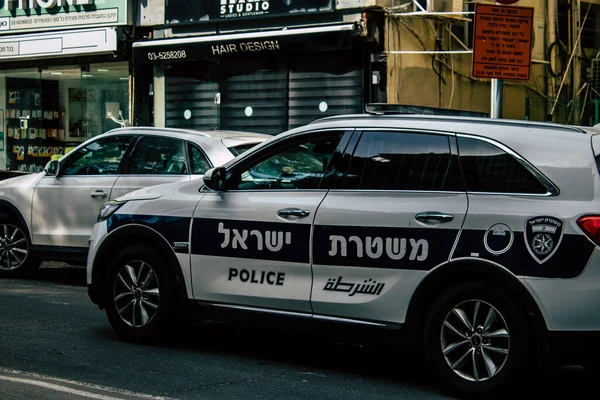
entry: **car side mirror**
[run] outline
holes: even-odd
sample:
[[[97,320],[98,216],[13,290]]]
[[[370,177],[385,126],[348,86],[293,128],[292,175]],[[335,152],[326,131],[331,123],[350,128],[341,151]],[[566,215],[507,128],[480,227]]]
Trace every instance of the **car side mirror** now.
[[[204,184],[207,188],[214,191],[224,191],[225,185],[226,169],[223,167],[218,167],[207,170],[203,177]]]
[[[45,173],[50,176],[53,176],[57,177],[59,175],[60,171],[60,164],[58,160],[50,160],[46,165],[44,169]]]

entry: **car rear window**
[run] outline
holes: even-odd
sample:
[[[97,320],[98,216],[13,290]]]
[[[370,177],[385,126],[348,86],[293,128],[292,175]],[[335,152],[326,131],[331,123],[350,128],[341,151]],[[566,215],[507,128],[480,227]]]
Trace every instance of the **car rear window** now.
[[[229,151],[235,156],[237,156],[257,145],[259,143],[246,143],[248,144],[244,144],[236,146],[228,147]]]
[[[521,163],[511,155],[490,143],[475,138],[459,137],[458,140],[460,157],[468,192],[508,193],[529,194],[545,194],[550,190],[543,184]]]

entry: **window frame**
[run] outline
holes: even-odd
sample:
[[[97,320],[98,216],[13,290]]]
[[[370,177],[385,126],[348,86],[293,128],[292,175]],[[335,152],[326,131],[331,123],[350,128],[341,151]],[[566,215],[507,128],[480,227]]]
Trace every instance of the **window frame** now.
[[[547,177],[531,163],[511,148],[491,138],[469,134],[458,133],[456,136],[459,156],[459,160],[461,160],[460,147],[458,140],[460,138],[464,138],[482,141],[498,148],[507,154],[512,157],[537,179],[540,184],[546,188],[546,193],[528,193],[506,192],[491,192],[469,191],[467,187],[468,194],[489,195],[522,196],[525,197],[554,197],[560,194],[559,188]],[[466,179],[464,179],[464,171],[462,168],[462,160],[461,162],[461,170],[463,170],[463,178],[465,181],[465,188],[466,186]]]
[[[161,139],[178,141],[183,144],[185,162],[187,162],[189,167],[189,159],[186,145],[188,141],[184,139],[167,136],[151,134],[138,134],[136,140],[135,138],[135,143],[131,144],[128,153],[127,162],[120,165],[120,175],[127,176],[138,176],[142,177],[147,176],[190,176],[189,169],[187,174],[135,174],[126,172],[133,161],[133,156],[139,143],[145,139],[152,138],[157,138]],[[125,160],[125,155],[122,159]]]
[[[327,167],[327,172],[334,172],[337,158],[335,157],[336,153],[344,154],[350,138],[354,133],[355,129],[351,128],[342,127],[340,128],[333,128],[304,131],[275,140],[269,141],[269,144],[251,153],[245,152],[240,156],[244,157],[236,163],[229,166],[226,171],[225,186],[224,192],[247,192],[274,193],[279,192],[324,191],[329,190],[329,179],[325,178],[321,180],[319,188],[313,189],[246,189],[232,189],[228,187],[228,183],[234,174],[241,170],[246,170],[249,166],[261,161],[265,160],[277,152],[281,147],[289,145],[290,142],[301,140],[309,140],[313,137],[318,137],[327,133],[338,132],[342,133],[340,140]],[[340,152],[341,145],[343,147]]]
[[[191,153],[192,147],[196,147],[205,158],[209,165],[209,169],[214,168],[214,165],[209,157],[202,147],[195,142],[186,140],[186,146],[185,150],[187,163],[188,168],[187,169],[189,176],[198,175],[205,175],[203,174],[197,174],[192,172],[193,161],[192,152]]]
[[[430,135],[443,136],[448,137],[449,147],[449,153],[451,157],[455,157],[461,174],[461,179],[463,190],[419,190],[397,189],[357,189],[331,188],[330,190],[338,192],[363,192],[386,193],[431,193],[454,194],[458,193],[462,194],[466,193],[466,182],[465,182],[459,155],[457,141],[457,133],[453,132],[428,130],[416,128],[401,128],[387,127],[359,128],[357,127],[351,139],[352,147],[347,149],[342,156],[342,160],[346,167],[349,166],[353,159],[364,132],[393,132],[397,133]]]
[[[93,139],[88,142],[87,141],[83,143],[71,152],[65,155],[64,159],[60,161],[60,178],[77,177],[86,177],[90,176],[94,177],[101,176],[118,176],[122,175],[124,166],[134,147],[138,139],[138,135],[130,133],[124,133],[122,134],[118,134],[93,138]],[[119,163],[116,174],[105,174],[101,175],[93,174],[65,174],[64,172],[66,163],[80,150],[87,147],[92,144],[105,139],[110,139],[117,137],[130,137],[131,139],[126,150],[123,155]]]

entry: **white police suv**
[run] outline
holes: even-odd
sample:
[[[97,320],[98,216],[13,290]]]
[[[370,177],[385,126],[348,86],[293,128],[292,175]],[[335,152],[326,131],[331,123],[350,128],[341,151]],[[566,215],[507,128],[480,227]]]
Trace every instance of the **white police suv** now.
[[[487,393],[518,377],[531,361],[556,348],[556,355],[590,355],[600,332],[600,181],[597,158],[600,153],[600,131],[542,123],[455,117],[367,114],[326,118],[272,138],[224,165],[206,172],[203,185],[193,181],[139,190],[103,206],[91,237],[87,271],[90,298],[105,311],[112,326],[121,337],[132,341],[165,336],[184,304],[195,303],[224,317],[231,311],[394,329],[407,334],[399,337],[422,348],[435,375],[455,391],[472,394]]]

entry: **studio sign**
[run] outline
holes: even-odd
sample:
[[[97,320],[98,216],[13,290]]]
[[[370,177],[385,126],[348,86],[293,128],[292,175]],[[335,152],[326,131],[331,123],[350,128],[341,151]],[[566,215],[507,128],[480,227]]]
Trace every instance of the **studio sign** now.
[[[49,9],[57,7],[69,6],[73,6],[92,5],[94,2],[94,0],[4,0],[4,10],[12,10],[17,9],[21,10],[36,9],[40,8],[45,9]]]
[[[253,16],[268,14],[270,10],[270,0],[220,0],[220,18],[229,18]]]

